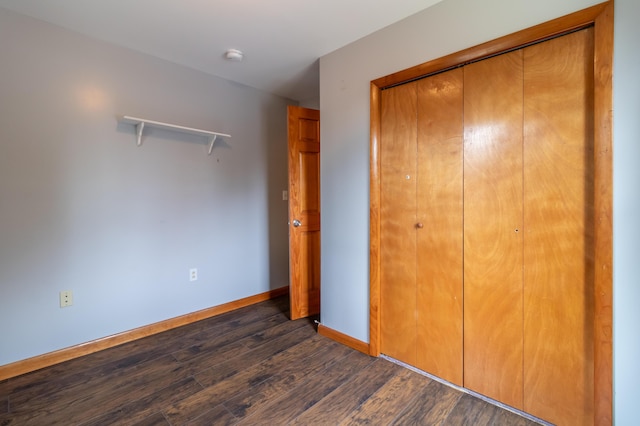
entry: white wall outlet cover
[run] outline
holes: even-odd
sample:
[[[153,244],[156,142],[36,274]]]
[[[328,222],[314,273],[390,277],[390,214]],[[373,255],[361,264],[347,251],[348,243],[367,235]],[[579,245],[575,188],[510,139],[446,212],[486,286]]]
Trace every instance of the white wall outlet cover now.
[[[66,291],[62,291],[59,293],[60,303],[60,307],[67,307],[72,305],[73,303],[73,296],[72,291],[68,290]]]

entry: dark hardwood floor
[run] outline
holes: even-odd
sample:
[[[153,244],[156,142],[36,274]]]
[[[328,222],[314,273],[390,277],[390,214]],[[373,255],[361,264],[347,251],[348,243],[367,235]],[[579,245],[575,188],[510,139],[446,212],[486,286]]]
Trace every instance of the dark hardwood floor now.
[[[288,298],[284,297],[245,308],[31,373],[0,382],[0,425],[216,425],[223,424],[254,425],[279,425],[288,424],[311,425],[362,424],[385,425],[532,425],[536,423],[449,387],[381,358],[372,358],[317,334],[311,320],[289,321],[287,315]]]

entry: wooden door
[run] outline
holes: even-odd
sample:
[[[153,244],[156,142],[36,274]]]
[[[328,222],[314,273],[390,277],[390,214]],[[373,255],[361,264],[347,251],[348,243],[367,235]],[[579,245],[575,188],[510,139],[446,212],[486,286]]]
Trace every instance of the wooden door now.
[[[592,106],[593,102],[593,29],[586,29],[524,49],[524,226],[524,264],[524,410],[556,424],[569,425],[593,425],[594,413],[593,373],[594,269],[594,166]]]
[[[462,310],[463,294],[463,205],[463,156],[462,142],[463,138],[463,89],[463,69],[455,69],[418,81],[418,97],[417,212],[417,313],[417,367],[462,387],[463,381],[463,314]]]
[[[380,254],[381,266],[381,349],[382,353],[412,365],[416,362],[416,209],[417,97],[417,87],[415,82],[386,90],[382,94],[381,123],[381,135],[383,141],[381,145],[381,210],[380,214],[381,250]]]
[[[319,111],[289,105],[288,109],[289,195],[289,240],[290,262],[290,304],[291,318],[296,319],[319,313],[320,309],[320,120]]]
[[[462,136],[462,69],[457,69],[386,90],[382,93],[381,126],[381,285],[381,349],[383,353],[456,384],[462,385]]]
[[[522,51],[519,50],[474,63],[464,68],[464,124],[465,128],[464,151],[464,386],[489,397],[519,409],[523,409],[523,345],[522,330],[523,312],[522,289],[523,259],[522,220],[522,150],[523,114]]]

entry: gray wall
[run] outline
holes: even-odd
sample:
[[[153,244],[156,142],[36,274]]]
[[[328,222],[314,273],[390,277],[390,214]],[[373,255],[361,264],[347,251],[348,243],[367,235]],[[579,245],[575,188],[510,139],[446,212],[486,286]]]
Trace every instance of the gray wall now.
[[[322,274],[322,324],[363,341],[368,342],[369,212],[369,84],[371,80],[587,7],[600,2],[591,0],[517,2],[506,0],[494,0],[479,2],[472,0],[446,0],[434,6],[321,58],[320,68],[323,153],[321,166],[323,215]],[[615,324],[615,412],[617,424],[632,424],[637,416],[634,404],[639,398],[640,386],[637,361],[640,357],[640,341],[637,330],[640,315],[634,307],[640,303],[639,266],[637,257],[640,252],[640,227],[637,218],[640,207],[639,174],[640,146],[638,142],[640,109],[639,84],[636,77],[640,74],[637,45],[640,35],[636,22],[640,15],[637,0],[617,0],[615,78],[615,156],[614,160],[615,248],[614,260]]]
[[[281,200],[281,191],[287,187],[286,106],[289,101],[151,57],[119,48],[0,9],[0,322],[4,325],[0,338],[0,365],[63,348],[288,285],[287,203]],[[143,147],[136,147],[133,125],[118,124],[116,117],[120,113],[231,134],[232,138],[216,143],[212,156],[208,156],[205,138],[153,129],[143,135]],[[74,306],[59,308],[58,291],[73,290]],[[199,280],[188,282],[188,269],[198,267]]]
[[[614,325],[614,362],[615,418],[618,425],[638,425],[638,403],[640,399],[640,308],[640,224],[639,220],[640,202],[640,83],[640,50],[637,45],[640,40],[640,3],[636,0],[616,0],[614,52]]]

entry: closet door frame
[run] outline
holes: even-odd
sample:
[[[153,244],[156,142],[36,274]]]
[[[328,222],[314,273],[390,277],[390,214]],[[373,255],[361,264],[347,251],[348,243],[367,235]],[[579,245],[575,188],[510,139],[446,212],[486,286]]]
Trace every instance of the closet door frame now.
[[[498,39],[371,81],[370,89],[370,328],[369,355],[380,356],[380,159],[381,91],[390,87],[509,51],[587,27],[594,27],[594,188],[595,215],[594,228],[595,242],[594,325],[594,425],[612,424],[612,337],[612,139],[612,79],[613,57],[613,0],[612,0]]]

